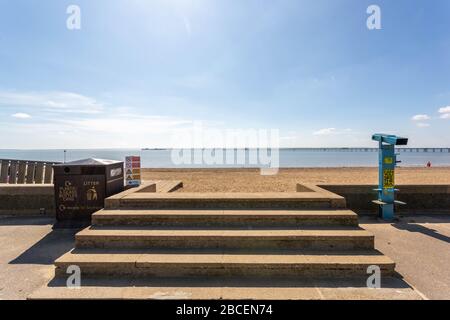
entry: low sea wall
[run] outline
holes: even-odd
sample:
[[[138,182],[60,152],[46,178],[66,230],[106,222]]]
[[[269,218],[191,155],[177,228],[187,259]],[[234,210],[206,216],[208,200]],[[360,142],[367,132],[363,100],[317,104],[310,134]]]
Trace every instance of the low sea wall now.
[[[26,216],[37,215],[55,216],[54,191],[53,184],[38,184],[28,185],[0,184],[0,214],[4,215]]]
[[[406,203],[405,205],[396,205],[396,212],[408,214],[423,213],[450,213],[450,185],[400,185],[396,186],[399,190],[396,194],[396,199]],[[379,187],[376,185],[347,185],[319,184],[319,186],[329,191],[333,192],[346,198],[348,208],[360,214],[378,214],[378,206],[371,201],[377,199],[377,192],[373,190]]]
[[[14,215],[18,216],[37,215],[55,216],[53,184],[27,185],[18,185],[0,184],[0,215]],[[397,199],[407,204],[397,206],[396,211],[400,213],[409,214],[450,213],[450,185],[398,185]],[[319,184],[318,186],[324,189],[339,195],[345,197],[348,208],[360,214],[377,214],[377,206],[371,202],[377,198],[377,192],[372,190],[378,187],[375,185],[347,185]]]

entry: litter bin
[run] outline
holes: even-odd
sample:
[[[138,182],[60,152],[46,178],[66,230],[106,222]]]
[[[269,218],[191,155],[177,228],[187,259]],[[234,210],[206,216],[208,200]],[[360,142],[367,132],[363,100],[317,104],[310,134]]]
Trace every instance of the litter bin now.
[[[124,183],[123,162],[111,160],[90,158],[61,164],[53,165],[54,173],[54,186],[56,206],[56,216],[57,222],[55,227],[78,227],[90,224],[90,220],[92,213],[104,208],[104,199],[124,190]]]

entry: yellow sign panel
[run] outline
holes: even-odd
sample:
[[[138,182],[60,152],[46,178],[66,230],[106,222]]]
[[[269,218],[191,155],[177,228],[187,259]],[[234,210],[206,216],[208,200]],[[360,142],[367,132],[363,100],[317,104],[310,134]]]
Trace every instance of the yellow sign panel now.
[[[394,177],[394,170],[390,169],[387,169],[383,171],[383,184],[385,189],[395,188]]]
[[[387,164],[392,164],[393,162],[393,158],[391,157],[385,157],[384,159],[384,163]]]
[[[127,169],[126,171],[126,175],[140,175],[141,171],[140,169]]]

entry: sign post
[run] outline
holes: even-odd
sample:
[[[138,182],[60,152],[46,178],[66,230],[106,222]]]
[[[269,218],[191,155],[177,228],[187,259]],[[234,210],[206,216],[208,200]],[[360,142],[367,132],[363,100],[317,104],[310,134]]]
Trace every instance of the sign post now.
[[[126,185],[129,186],[139,186],[141,183],[141,161],[140,156],[127,156],[125,160],[125,177]]]
[[[372,135],[372,140],[379,142],[379,184],[378,189],[374,189],[378,192],[378,199],[373,201],[375,204],[379,205],[379,216],[385,220],[392,220],[394,217],[394,204],[404,204],[403,202],[395,200],[395,192],[398,191],[395,187],[395,167],[398,162],[396,157],[395,150],[395,145],[406,145],[409,139],[398,137],[393,135],[379,134]]]

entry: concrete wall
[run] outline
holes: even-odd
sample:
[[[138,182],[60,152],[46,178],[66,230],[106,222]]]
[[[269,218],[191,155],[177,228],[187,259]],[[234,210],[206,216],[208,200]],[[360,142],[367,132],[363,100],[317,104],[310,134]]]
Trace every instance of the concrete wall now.
[[[450,213],[450,185],[399,185],[396,199],[407,203],[404,205],[400,205],[396,206],[396,211],[402,213],[414,214],[415,213]],[[370,201],[377,199],[377,192],[372,190],[377,188],[377,185],[334,185],[320,184],[319,186],[325,189],[338,194],[346,198],[348,208],[358,213],[377,214],[379,207]]]
[[[18,185],[0,184],[0,214],[5,215],[40,215],[41,208],[45,209],[45,214],[51,216],[55,216],[53,184],[31,185]],[[407,203],[405,206],[397,206],[397,211],[404,213],[450,213],[450,185],[399,185],[398,190],[397,199]],[[362,214],[377,214],[377,206],[371,202],[377,197],[376,192],[372,190],[378,186],[374,185],[337,185],[321,184],[320,187],[342,196],[346,198],[348,208]]]
[[[41,215],[41,208],[45,210],[45,215],[50,216],[55,216],[54,193],[53,184],[16,185],[6,184],[0,184],[0,214],[5,215]]]

